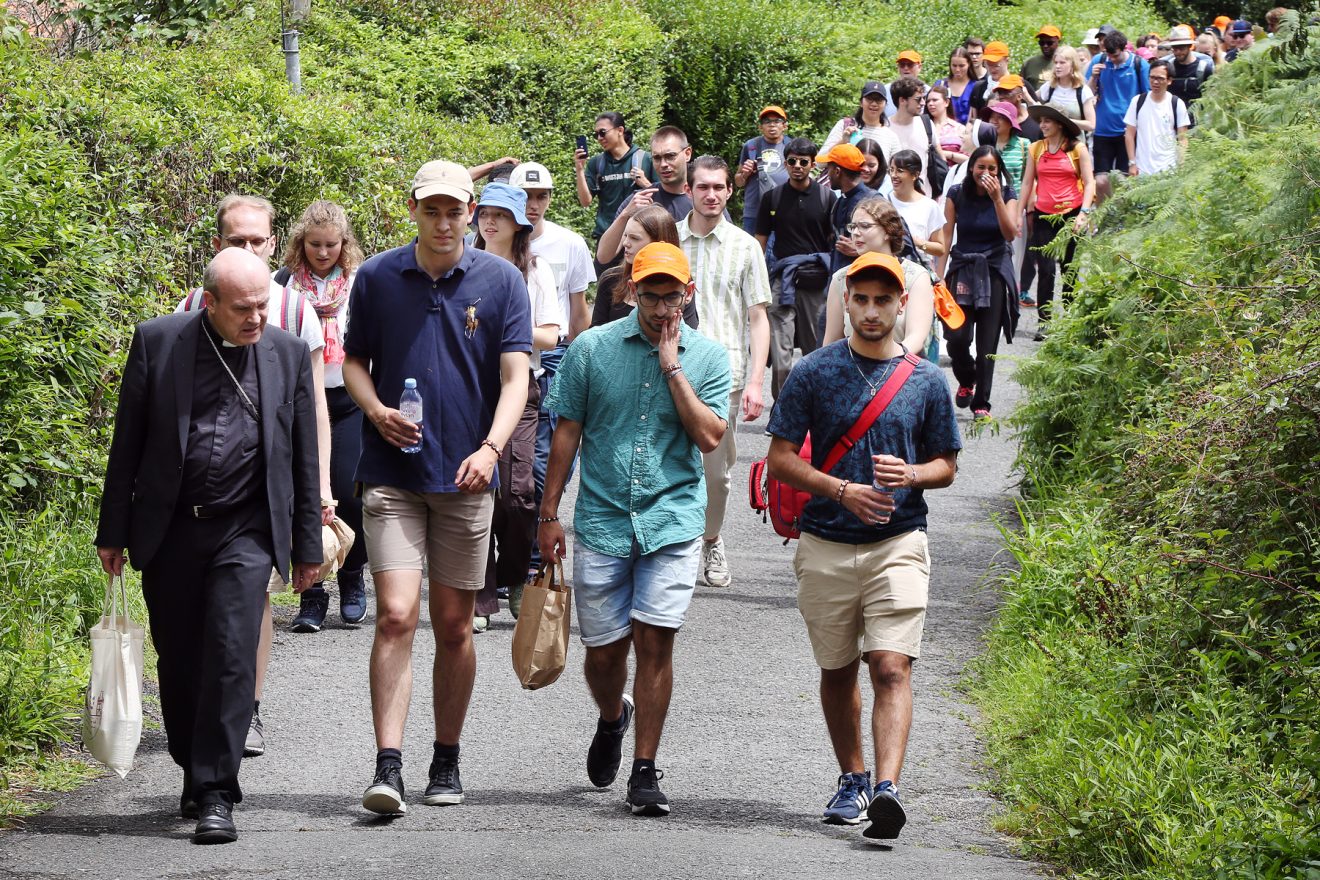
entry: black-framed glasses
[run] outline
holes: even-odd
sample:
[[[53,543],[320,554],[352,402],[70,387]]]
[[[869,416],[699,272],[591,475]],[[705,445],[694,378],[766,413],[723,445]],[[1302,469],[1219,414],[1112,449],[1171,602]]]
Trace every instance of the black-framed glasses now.
[[[685,296],[685,292],[674,292],[663,295],[647,292],[639,292],[637,295],[639,302],[649,307],[657,307],[662,301],[667,307],[676,308],[681,304]]]
[[[810,158],[796,157],[790,157],[785,160],[785,164],[790,167],[808,167],[814,163]]]
[[[610,128],[606,128],[602,129],[598,129],[594,131],[594,137],[599,140],[604,138],[612,129]]]

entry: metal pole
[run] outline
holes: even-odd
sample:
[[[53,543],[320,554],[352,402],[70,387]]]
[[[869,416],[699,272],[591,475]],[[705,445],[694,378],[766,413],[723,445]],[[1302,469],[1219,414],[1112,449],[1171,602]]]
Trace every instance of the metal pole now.
[[[285,58],[286,76],[293,94],[301,93],[300,72],[300,59],[299,40],[300,32],[295,28],[288,27],[285,18],[285,12],[283,2],[281,8],[282,40],[282,48]]]

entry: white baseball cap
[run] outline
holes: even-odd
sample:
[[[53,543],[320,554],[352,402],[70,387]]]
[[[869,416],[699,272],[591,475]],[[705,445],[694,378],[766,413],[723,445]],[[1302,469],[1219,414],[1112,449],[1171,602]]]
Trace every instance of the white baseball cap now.
[[[1093,28],[1086,31],[1082,44],[1088,46],[1100,46],[1099,29],[1097,28]]]
[[[434,195],[446,195],[466,204],[471,202],[473,197],[473,184],[470,174],[464,166],[450,161],[437,160],[425,163],[417,172],[412,183],[412,196],[417,202]]]
[[[516,166],[511,173],[508,183],[512,186],[524,189],[554,189],[551,174],[545,166],[534,162],[525,162]]]

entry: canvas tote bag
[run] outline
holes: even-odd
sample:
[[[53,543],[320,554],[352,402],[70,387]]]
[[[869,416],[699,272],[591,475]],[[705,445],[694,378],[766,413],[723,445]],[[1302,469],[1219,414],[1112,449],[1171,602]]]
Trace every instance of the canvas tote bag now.
[[[124,778],[131,769],[142,731],[142,700],[144,627],[133,622],[129,614],[124,576],[120,573],[116,592],[114,575],[108,576],[102,615],[90,631],[91,673],[84,706],[82,732],[84,745],[95,758]],[[120,607],[116,608],[116,594]]]

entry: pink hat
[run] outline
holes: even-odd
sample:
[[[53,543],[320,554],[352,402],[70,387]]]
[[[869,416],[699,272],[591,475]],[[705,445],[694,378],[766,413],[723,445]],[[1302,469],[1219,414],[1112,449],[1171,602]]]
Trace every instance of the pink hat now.
[[[1009,121],[1013,129],[1020,132],[1021,128],[1018,118],[1018,111],[1015,105],[1007,101],[999,101],[984,107],[980,114],[983,120],[989,122],[991,115],[996,114],[1003,116]]]
[[[1137,48],[1134,50],[1137,55],[1148,61],[1155,59],[1157,54],[1155,50],[1143,46]]]

